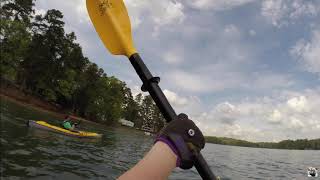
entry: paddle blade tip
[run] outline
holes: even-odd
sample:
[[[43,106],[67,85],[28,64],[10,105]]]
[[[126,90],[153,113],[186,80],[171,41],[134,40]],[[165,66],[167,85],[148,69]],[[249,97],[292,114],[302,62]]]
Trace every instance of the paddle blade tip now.
[[[133,44],[131,32],[131,25],[127,10],[123,1],[121,0],[86,0],[87,10],[90,18],[95,28],[95,29],[106,48],[110,51],[111,54],[118,55],[124,55],[128,57],[137,52]]]

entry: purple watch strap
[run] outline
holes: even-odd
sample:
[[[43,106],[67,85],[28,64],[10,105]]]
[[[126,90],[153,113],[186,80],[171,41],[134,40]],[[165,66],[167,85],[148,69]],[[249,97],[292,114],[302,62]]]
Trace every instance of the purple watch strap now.
[[[162,136],[158,136],[155,141],[155,143],[158,141],[160,141],[166,144],[167,144],[177,157],[176,166],[177,167],[181,166],[180,165],[180,161],[181,163],[180,159],[177,149],[173,143],[167,138]]]

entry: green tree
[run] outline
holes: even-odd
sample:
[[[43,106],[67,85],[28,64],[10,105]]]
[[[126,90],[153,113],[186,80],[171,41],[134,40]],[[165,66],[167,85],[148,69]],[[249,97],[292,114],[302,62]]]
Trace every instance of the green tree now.
[[[134,100],[128,107],[128,112],[125,117],[130,117],[131,115],[131,119],[134,123],[136,128],[141,128],[143,124],[143,120],[142,115],[143,117],[142,110],[142,104],[143,96],[140,92],[139,94],[137,94],[133,100]],[[135,106],[130,106],[133,104]],[[130,120],[130,118],[127,119]]]
[[[152,120],[153,111],[154,109],[152,107],[153,100],[150,95],[148,95],[143,98],[141,106],[142,124],[142,128],[146,130],[154,131],[154,124]]]
[[[33,24],[33,32],[34,32],[25,60],[21,62],[21,69],[19,77],[19,82],[37,94],[49,101],[57,101],[57,95],[56,91],[60,84],[61,76],[63,73],[63,64],[62,59],[65,37],[64,30],[63,28],[65,23],[61,20],[63,16],[61,12],[57,10],[49,10],[43,17],[39,15],[35,17],[35,21]]]
[[[27,50],[29,44],[31,39],[31,35],[29,31],[31,26],[30,19],[32,18],[33,8],[33,0],[5,0],[1,2],[0,17],[0,28],[1,26],[0,35],[0,69],[1,77],[12,81],[16,81],[17,72],[19,67],[19,63],[23,60]]]
[[[124,103],[123,91],[124,85],[121,81],[113,77],[102,77],[97,81],[97,85],[95,89],[89,89],[90,97],[86,111],[86,116],[97,121],[107,124],[111,124],[115,122],[120,119],[122,112],[122,107]]]
[[[84,72],[79,75],[78,84],[79,87],[76,90],[74,96],[74,103],[75,103],[74,107],[74,111],[78,113],[81,116],[85,117],[86,115],[86,110],[88,107],[91,98],[97,94],[96,91],[99,85],[97,83],[100,78],[106,75],[103,75],[103,71],[99,70],[98,66],[94,63],[92,63],[88,62],[86,66],[84,68]]]
[[[122,116],[127,120],[131,121],[135,123],[135,127],[141,127],[141,123],[137,122],[141,119],[141,117],[139,113],[140,107],[139,103],[135,101],[133,97],[130,89],[126,87],[125,86],[124,93],[124,99],[123,114]]]
[[[147,96],[146,96],[142,99],[140,111],[142,124],[142,128],[145,129],[152,130],[150,131],[156,132],[160,130],[164,125],[165,124],[165,120],[160,111],[154,102],[151,96],[149,95]]]

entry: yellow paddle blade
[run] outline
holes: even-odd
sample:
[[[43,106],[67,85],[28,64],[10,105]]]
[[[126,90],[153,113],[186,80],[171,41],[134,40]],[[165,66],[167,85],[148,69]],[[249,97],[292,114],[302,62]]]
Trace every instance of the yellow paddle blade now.
[[[131,26],[127,11],[125,6],[123,0],[86,0],[87,9],[92,22],[96,30],[99,35],[105,46],[112,54],[117,55],[125,55],[129,58],[132,54],[136,53],[136,51],[133,44],[131,32]]]

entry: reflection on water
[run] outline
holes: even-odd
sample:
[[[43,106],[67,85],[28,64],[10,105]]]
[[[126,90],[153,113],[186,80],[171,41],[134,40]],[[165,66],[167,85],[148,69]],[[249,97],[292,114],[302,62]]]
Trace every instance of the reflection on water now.
[[[38,112],[31,109],[19,106],[1,99],[1,167],[0,171],[5,180],[6,178],[15,179],[15,178],[32,179],[114,179],[131,167],[142,158],[145,153],[152,145],[153,139],[133,130],[105,127],[82,123],[81,125],[84,130],[96,132],[103,134],[102,139],[84,139],[76,138],[32,128],[26,127],[26,121],[30,119],[37,120],[44,120],[53,124],[60,124],[56,118],[45,113]],[[316,167],[320,167],[320,151],[278,150],[249,148],[207,144],[203,152],[204,156],[215,173],[224,179],[305,179],[307,176],[307,167],[311,166]],[[184,171],[176,169],[169,179],[201,179],[195,169]]]

